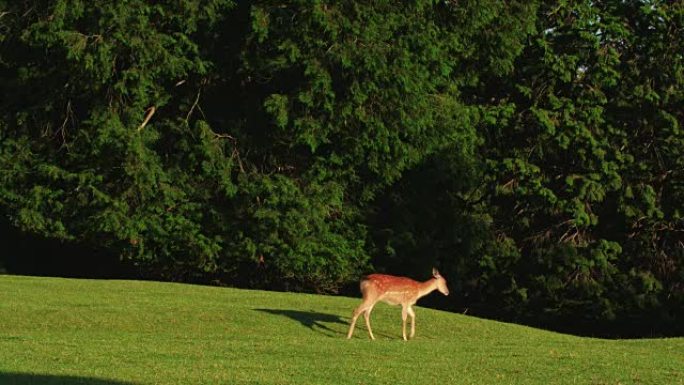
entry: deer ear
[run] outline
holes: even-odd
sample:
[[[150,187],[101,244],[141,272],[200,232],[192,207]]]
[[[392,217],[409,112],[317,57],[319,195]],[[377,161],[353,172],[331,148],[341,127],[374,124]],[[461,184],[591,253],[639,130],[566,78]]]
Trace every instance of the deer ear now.
[[[432,271],[433,277],[437,278],[441,276],[439,272],[436,268],[433,268]]]

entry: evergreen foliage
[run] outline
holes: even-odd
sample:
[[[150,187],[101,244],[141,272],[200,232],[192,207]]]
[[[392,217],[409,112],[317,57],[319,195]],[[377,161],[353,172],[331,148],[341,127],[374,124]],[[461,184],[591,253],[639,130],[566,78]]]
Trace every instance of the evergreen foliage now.
[[[372,2],[187,0],[161,1],[0,0],[0,207],[3,222],[27,235],[114,254],[148,278],[290,290],[336,292],[372,269],[418,277],[436,264],[459,291],[461,300],[443,306],[499,317],[549,324],[562,320],[615,322],[658,320],[666,329],[681,320],[684,301],[684,130],[684,5],[666,1],[450,1]]]

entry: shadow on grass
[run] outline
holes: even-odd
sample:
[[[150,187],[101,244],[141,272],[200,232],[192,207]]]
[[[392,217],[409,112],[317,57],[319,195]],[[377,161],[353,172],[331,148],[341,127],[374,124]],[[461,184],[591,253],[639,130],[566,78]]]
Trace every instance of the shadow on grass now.
[[[56,375],[36,374],[20,373],[4,372],[0,372],[0,384],[5,385],[134,385],[131,383],[112,380],[85,377]]]
[[[312,330],[321,332],[322,331],[326,331],[338,334],[343,334],[345,333],[325,325],[331,323],[348,325],[348,322],[337,315],[323,313],[311,311],[285,310],[284,309],[254,309],[254,310],[270,314],[284,316],[298,322],[304,326]]]
[[[323,313],[311,311],[304,311],[280,309],[254,309],[254,310],[270,314],[282,316],[289,318],[312,330],[332,337],[345,336],[346,334],[349,321],[337,315]],[[344,330],[342,331],[331,328],[325,323],[340,324],[345,325]],[[391,338],[391,336],[374,331],[375,335]],[[363,331],[365,334],[365,326],[362,326],[364,330]],[[357,330],[361,326],[357,324]]]

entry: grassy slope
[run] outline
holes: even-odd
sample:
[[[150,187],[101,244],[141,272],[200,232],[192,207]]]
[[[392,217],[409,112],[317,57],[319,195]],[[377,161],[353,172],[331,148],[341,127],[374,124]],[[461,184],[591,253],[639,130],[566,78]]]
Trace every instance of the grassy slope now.
[[[98,385],[141,384],[589,384],[684,384],[684,338],[655,340],[612,341],[575,337],[421,308],[417,309],[417,337],[408,343],[401,340],[400,309],[380,304],[373,312],[373,326],[378,341],[369,341],[361,318],[353,341],[344,339],[349,316],[358,299],[131,281],[100,281],[0,276],[0,384],[71,384],[90,383]]]

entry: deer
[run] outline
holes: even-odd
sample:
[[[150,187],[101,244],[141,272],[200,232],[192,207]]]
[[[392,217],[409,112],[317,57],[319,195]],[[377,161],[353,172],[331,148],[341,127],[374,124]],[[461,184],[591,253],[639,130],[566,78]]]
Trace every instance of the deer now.
[[[363,297],[362,302],[353,312],[350,326],[347,336],[347,340],[352,337],[357,319],[363,312],[370,339],[375,341],[370,322],[370,315],[374,306],[380,301],[393,305],[402,305],[402,332],[403,340],[407,342],[406,327],[407,316],[411,317],[410,339],[415,336],[415,313],[412,307],[418,300],[436,290],[448,297],[449,293],[446,281],[441,275],[437,269],[433,268],[432,273],[433,277],[425,282],[419,282],[410,278],[383,274],[370,274],[360,281],[360,288]]]

